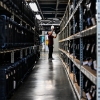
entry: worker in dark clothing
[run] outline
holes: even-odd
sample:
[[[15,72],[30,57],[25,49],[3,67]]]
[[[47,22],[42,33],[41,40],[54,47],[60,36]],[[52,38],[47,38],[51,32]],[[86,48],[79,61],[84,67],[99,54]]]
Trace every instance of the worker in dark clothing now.
[[[57,33],[54,37],[52,34],[53,34],[54,26],[51,26],[51,31],[48,32],[48,42],[49,54],[49,59],[53,59],[52,55],[53,51],[53,38],[56,38],[57,37]]]

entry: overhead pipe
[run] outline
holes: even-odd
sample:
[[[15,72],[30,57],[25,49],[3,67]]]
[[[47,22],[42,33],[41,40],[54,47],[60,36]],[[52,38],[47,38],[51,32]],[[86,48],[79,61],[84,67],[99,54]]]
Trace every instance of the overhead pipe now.
[[[55,19],[57,17],[57,13],[59,2],[59,0],[57,0],[56,7]]]

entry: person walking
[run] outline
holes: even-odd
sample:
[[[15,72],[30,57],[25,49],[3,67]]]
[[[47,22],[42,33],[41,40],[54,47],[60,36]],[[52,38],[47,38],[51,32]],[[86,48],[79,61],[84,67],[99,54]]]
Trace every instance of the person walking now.
[[[54,35],[52,35],[54,31],[54,26],[51,26],[51,31],[48,32],[48,44],[49,52],[48,56],[50,56],[48,58],[52,60],[54,58],[52,57],[53,51],[53,45],[54,43],[53,38],[56,38],[57,37],[57,33],[54,37]]]

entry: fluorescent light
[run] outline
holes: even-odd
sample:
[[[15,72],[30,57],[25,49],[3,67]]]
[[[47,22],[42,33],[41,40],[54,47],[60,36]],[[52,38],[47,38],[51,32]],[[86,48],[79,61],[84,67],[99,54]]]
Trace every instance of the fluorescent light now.
[[[38,7],[37,7],[36,3],[29,3],[30,6],[33,11],[37,12],[38,11]]]
[[[36,18],[40,20],[42,19],[40,15],[38,15],[40,14],[36,15]]]

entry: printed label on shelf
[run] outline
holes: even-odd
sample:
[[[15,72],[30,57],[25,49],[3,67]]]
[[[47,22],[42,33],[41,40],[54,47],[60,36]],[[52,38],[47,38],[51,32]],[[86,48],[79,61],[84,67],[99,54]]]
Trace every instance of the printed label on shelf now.
[[[20,52],[20,58],[23,58],[23,49],[21,49]]]
[[[95,61],[97,60],[93,61],[93,65],[95,70],[97,70],[97,61]]]
[[[91,50],[92,54],[94,49],[95,44],[94,43]]]
[[[14,71],[14,75],[16,73],[15,69]]]
[[[92,97],[94,97],[96,93],[96,90],[94,90],[92,94]]]
[[[11,63],[14,63],[14,51],[12,51],[11,54]]]
[[[27,47],[25,50],[25,56],[27,56]]]
[[[8,74],[6,74],[6,79],[8,79]]]
[[[16,89],[16,81],[14,79],[13,84],[13,89]]]
[[[13,75],[13,72],[11,72],[11,75]]]
[[[87,47],[86,51],[87,50],[88,52],[90,45],[90,44],[88,44]]]

